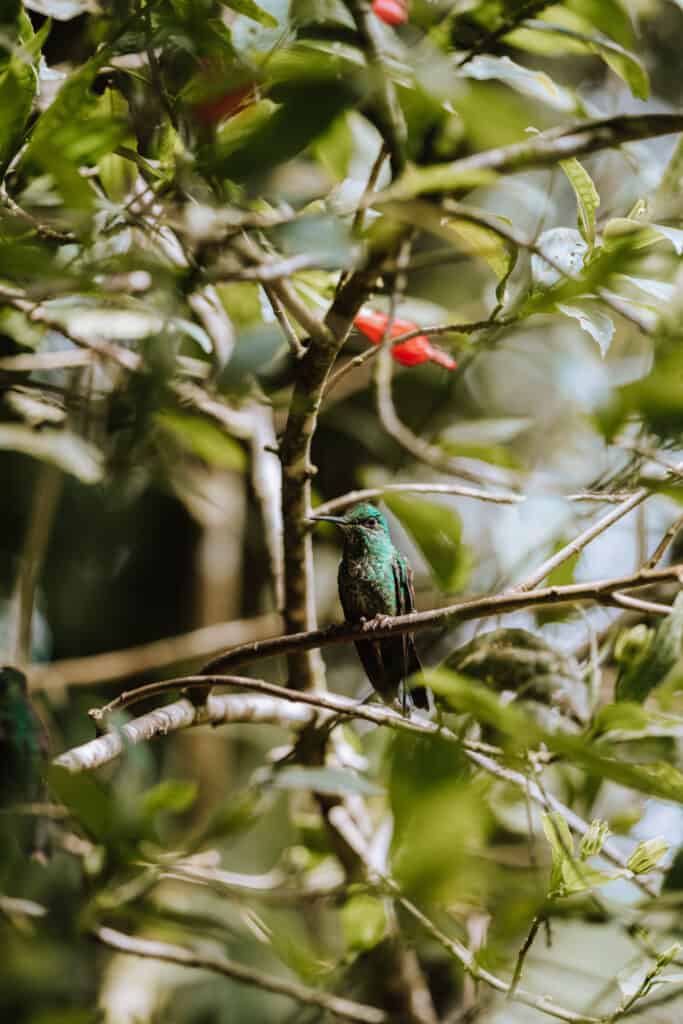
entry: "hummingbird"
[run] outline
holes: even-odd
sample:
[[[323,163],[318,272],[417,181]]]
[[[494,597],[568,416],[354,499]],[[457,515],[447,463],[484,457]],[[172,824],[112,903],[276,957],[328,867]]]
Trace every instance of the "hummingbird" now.
[[[370,632],[373,624],[381,625],[383,617],[406,614],[415,610],[413,574],[405,558],[393,544],[385,515],[372,504],[362,503],[352,508],[343,516],[323,515],[310,517],[314,521],[331,522],[344,532],[344,550],[338,573],[339,594],[346,621],[350,624],[363,623]],[[399,695],[404,712],[410,707],[430,710],[430,692],[423,686],[408,690],[406,680],[422,669],[411,633],[394,636],[356,641],[355,646],[366,673],[373,687],[386,703],[390,703]]]
[[[3,666],[0,670],[0,809],[11,810],[15,804],[40,802],[44,794],[43,772],[47,755],[47,734],[28,696],[26,676],[15,667]],[[42,845],[41,828],[27,829],[19,827],[15,838],[24,846],[19,834],[36,831],[34,836],[24,836],[25,844],[38,850]]]

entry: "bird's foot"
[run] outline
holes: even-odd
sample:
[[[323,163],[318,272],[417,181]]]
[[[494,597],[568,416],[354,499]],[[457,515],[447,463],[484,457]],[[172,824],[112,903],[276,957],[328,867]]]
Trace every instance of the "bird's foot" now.
[[[382,614],[378,614],[370,619],[362,618],[361,621],[363,632],[371,632],[384,627],[391,621],[391,616]]]

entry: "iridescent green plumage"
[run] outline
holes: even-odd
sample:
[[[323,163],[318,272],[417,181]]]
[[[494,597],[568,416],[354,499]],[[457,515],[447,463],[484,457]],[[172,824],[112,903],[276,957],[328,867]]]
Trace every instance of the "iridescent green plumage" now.
[[[393,545],[386,519],[380,511],[370,504],[365,503],[356,506],[344,516],[322,516],[314,518],[332,522],[344,531],[344,549],[338,576],[339,593],[346,620],[350,623],[369,622],[379,616],[393,616],[407,614],[415,609],[412,573],[404,557]],[[396,636],[358,641],[355,646],[372,686],[386,702],[391,702],[399,695],[404,704],[411,703],[420,708],[430,708],[429,696],[424,687],[417,687],[407,694],[404,686],[408,677],[420,671],[421,667],[411,633]]]

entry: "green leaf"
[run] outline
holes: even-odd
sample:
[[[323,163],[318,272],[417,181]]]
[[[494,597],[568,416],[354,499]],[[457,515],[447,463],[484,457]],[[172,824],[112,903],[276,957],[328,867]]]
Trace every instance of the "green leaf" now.
[[[554,811],[543,815],[542,822],[544,833],[551,846],[552,854],[552,865],[550,883],[550,896],[563,897],[588,891],[597,886],[602,885],[620,876],[622,872],[607,874],[596,870],[585,863],[576,859],[573,838],[566,821],[559,812]]]
[[[557,109],[565,111],[574,111],[577,107],[577,100],[569,90],[556,84],[544,71],[527,68],[514,62],[508,57],[497,57],[486,55],[477,55],[460,72],[466,77],[482,80],[496,79],[505,83],[518,91],[548,104]]]
[[[347,948],[354,952],[360,952],[371,949],[379,943],[385,936],[388,924],[384,903],[380,898],[367,894],[360,893],[347,900],[340,911],[342,930]]]
[[[216,424],[200,416],[187,413],[167,412],[156,413],[155,419],[158,425],[170,434],[188,451],[212,465],[241,472],[245,470],[246,460],[242,447]]]
[[[15,424],[0,424],[0,449],[16,451],[53,464],[87,484],[97,483],[103,476],[103,455],[93,444],[67,431],[45,430],[39,431]]]
[[[52,103],[38,119],[19,165],[22,171],[37,168],[51,175],[66,204],[74,209],[90,209],[94,206],[95,194],[89,183],[80,173],[81,166],[94,164],[105,154],[113,151],[126,136],[129,130],[126,119],[98,112],[99,100],[91,90],[95,77],[110,54],[105,48],[98,53],[66,80]]]
[[[513,261],[509,246],[496,232],[485,226],[468,220],[448,217],[443,224],[453,231],[462,240],[464,247],[474,255],[480,256],[489,264],[499,281],[503,280],[510,271]]]
[[[50,789],[69,810],[90,836],[101,842],[108,840],[112,834],[116,820],[115,806],[110,794],[97,780],[87,773],[72,774],[66,768],[52,764],[48,770],[48,784]]]
[[[607,223],[604,232],[604,239],[606,247],[615,244],[619,244],[626,236],[634,248],[642,248],[653,244],[662,239],[670,241],[679,257],[683,254],[683,230],[665,225],[644,222],[629,218],[614,218]]]
[[[616,685],[615,693],[616,699],[641,703],[645,701],[654,688],[664,681],[668,673],[678,661],[683,651],[683,591],[677,595],[670,613],[659,624],[654,634],[650,633],[643,637],[643,642],[633,651],[627,652],[622,649],[620,671]]]
[[[390,510],[399,520],[415,541],[430,567],[437,583],[445,592],[452,592],[461,588],[468,576],[470,564],[469,554],[462,541],[462,524],[459,514],[451,507],[425,501],[409,499],[395,494],[385,494],[384,501]]]
[[[31,111],[36,88],[36,76],[32,68],[21,62],[18,58],[14,58],[0,76],[0,181],[8,165],[21,145],[26,124]]]
[[[491,726],[515,743],[533,747],[539,737],[539,729],[525,711],[513,704],[502,702],[497,693],[481,683],[459,673],[440,668],[433,670],[426,670],[423,674],[425,684],[438,696],[442,697],[457,712],[471,714],[480,722]]]
[[[640,99],[647,99],[649,95],[649,78],[645,67],[635,55],[614,41],[599,33],[591,35],[563,25],[547,23],[541,20],[528,20],[527,27],[517,30],[506,38],[509,43],[537,52],[554,54],[582,52],[599,56],[618,75],[626,82],[634,96]],[[544,37],[550,37],[550,44],[545,46]]]
[[[293,767],[284,768],[276,773],[273,782],[277,788],[298,790],[305,789],[329,795],[342,796],[352,793],[370,796],[381,794],[382,790],[373,783],[361,776],[346,770],[334,768]]]
[[[615,331],[615,326],[611,317],[602,310],[597,303],[586,301],[569,304],[563,303],[557,303],[557,309],[565,315],[578,321],[582,329],[588,333],[597,343],[603,358],[608,351]]]
[[[546,734],[544,739],[550,749],[568,758],[589,773],[599,778],[605,778],[640,792],[681,803],[683,799],[683,774],[674,766],[666,762],[654,762],[639,764],[623,761],[599,752],[599,748],[580,737],[557,733],[550,735]]]
[[[221,0],[222,5],[257,22],[261,25],[268,28],[277,28],[279,23],[275,17],[260,7],[252,0]]]
[[[559,812],[555,811],[543,815],[542,820],[543,831],[550,845],[554,856],[561,858],[574,855],[574,840],[566,820]]]
[[[178,814],[182,813],[189,809],[195,801],[198,793],[197,782],[181,780],[168,779],[159,783],[144,793],[142,797],[141,808],[144,816],[151,818],[160,812],[166,812]]]
[[[493,184],[497,178],[496,172],[486,169],[461,169],[457,162],[420,167],[409,166],[397,181],[378,195],[373,197],[373,205],[381,205],[398,200],[410,199],[424,193],[453,191],[463,189],[468,190]]]
[[[588,25],[592,26],[607,35],[626,48],[633,48],[636,43],[636,37],[630,15],[621,0],[565,0],[566,5],[570,11],[575,13]]]
[[[579,221],[579,227],[584,238],[592,250],[595,243],[596,212],[600,202],[600,198],[591,177],[579,160],[574,158],[560,162],[560,166],[569,180],[575,193],[577,202]]]

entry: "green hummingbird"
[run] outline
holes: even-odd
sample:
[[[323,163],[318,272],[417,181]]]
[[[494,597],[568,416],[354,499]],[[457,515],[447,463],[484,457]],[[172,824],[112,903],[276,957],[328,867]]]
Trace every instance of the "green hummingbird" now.
[[[344,516],[323,515],[310,517],[315,521],[332,522],[344,532],[344,548],[338,574],[339,594],[346,621],[350,624],[366,623],[371,629],[373,620],[381,624],[382,617],[406,614],[415,610],[412,572],[406,560],[393,544],[385,516],[372,504],[364,503],[351,508]],[[395,636],[357,641],[355,645],[366,673],[374,689],[389,704],[399,695],[404,711],[412,706],[429,710],[431,706],[429,690],[422,686],[408,691],[405,680],[422,669],[411,633]]]
[[[47,736],[44,728],[30,701],[25,674],[14,667],[5,666],[0,668],[0,808],[10,811],[15,804],[40,802],[44,794],[43,772],[47,755]],[[35,829],[18,828],[22,833],[35,832],[31,837],[27,835],[22,839],[17,835],[21,845],[27,844],[36,848],[42,844],[39,827]]]

